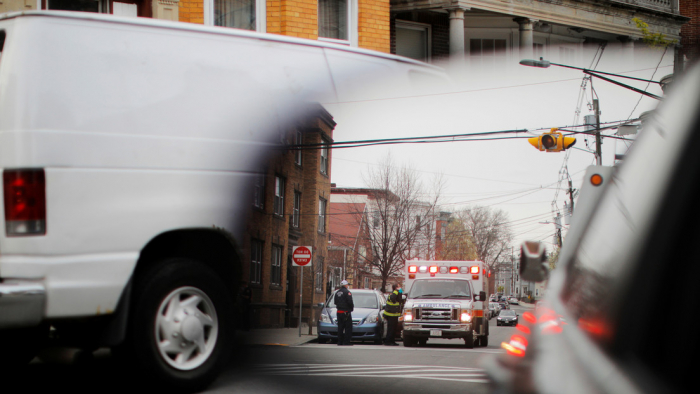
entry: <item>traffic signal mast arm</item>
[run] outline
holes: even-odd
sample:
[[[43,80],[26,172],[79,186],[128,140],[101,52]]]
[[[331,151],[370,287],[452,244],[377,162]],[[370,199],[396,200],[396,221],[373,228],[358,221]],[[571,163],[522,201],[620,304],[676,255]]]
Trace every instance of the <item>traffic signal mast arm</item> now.
[[[528,142],[540,151],[555,152],[561,152],[573,146],[577,139],[573,137],[565,137],[562,133],[558,132],[558,128],[552,128],[549,133],[544,133],[537,137],[528,138]]]

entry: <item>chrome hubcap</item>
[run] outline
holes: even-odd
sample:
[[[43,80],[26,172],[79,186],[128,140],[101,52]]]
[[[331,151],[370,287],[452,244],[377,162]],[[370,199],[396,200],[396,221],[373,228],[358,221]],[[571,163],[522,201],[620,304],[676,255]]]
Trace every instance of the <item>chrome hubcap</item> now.
[[[170,366],[179,370],[192,370],[202,365],[210,356],[216,344],[218,333],[218,318],[212,301],[205,293],[194,287],[181,287],[168,294],[159,306],[156,318],[155,333],[156,343],[162,357]]]

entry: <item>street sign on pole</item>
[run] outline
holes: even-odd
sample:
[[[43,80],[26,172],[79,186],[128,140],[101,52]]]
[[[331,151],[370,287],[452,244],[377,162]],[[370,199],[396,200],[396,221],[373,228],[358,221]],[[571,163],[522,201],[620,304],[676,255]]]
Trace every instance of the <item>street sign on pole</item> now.
[[[292,258],[293,266],[306,266],[310,264],[312,260],[312,247],[308,246],[294,246],[292,253]]]
[[[312,247],[308,246],[294,246],[292,252],[292,260],[293,266],[300,266],[300,286],[299,313],[299,319],[298,323],[299,329],[299,337],[301,337],[301,331],[303,292],[303,266],[311,266],[312,256]],[[311,319],[308,324],[311,328]],[[313,299],[313,293],[312,295],[312,301]]]

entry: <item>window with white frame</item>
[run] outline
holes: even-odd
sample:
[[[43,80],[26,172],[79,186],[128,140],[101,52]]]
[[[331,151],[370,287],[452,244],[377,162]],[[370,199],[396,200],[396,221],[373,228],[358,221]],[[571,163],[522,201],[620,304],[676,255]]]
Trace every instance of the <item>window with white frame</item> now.
[[[370,278],[368,277],[364,277],[364,289],[369,289],[370,287]]]
[[[319,37],[330,38],[340,40],[348,40],[349,18],[349,0],[318,0],[318,15]]]
[[[255,284],[260,284],[261,282],[262,250],[263,252],[263,242],[258,240],[253,239],[251,242],[251,250],[250,279],[250,283]]]
[[[326,225],[326,208],[327,202],[324,198],[319,198],[319,202],[318,223],[318,232],[321,233],[325,233]]]
[[[275,176],[275,190],[273,212],[275,215],[282,216],[284,215],[284,203],[285,183],[285,179],[279,176]]]
[[[342,272],[340,267],[333,267],[329,269],[329,280],[331,283],[331,289],[333,290],[340,286]]]
[[[205,25],[210,25],[237,28],[261,32],[266,32],[266,0],[204,0],[204,5]]]
[[[297,148],[294,152],[294,160],[295,164],[301,166],[302,164],[302,152],[301,148]],[[303,144],[303,141],[302,132],[297,130],[296,132],[295,130],[295,145],[299,146]]]
[[[282,246],[276,245],[272,245],[271,264],[271,272],[270,283],[273,285],[281,285],[281,270],[282,254],[283,250]]]
[[[314,278],[316,292],[323,292],[324,287],[323,276],[323,269],[324,259],[321,255],[317,259],[316,263],[315,272],[315,280]]]
[[[297,191],[294,191],[293,211],[292,216],[292,227],[297,228],[297,230],[300,226],[300,219],[301,197],[301,193]]]
[[[400,20],[396,20],[395,26],[396,36],[396,54],[402,56],[426,62],[430,61],[431,47],[431,25]]]
[[[253,205],[258,208],[263,209],[264,207],[264,200],[265,194],[264,196],[265,174],[260,174],[255,177],[254,192],[254,196]]]
[[[324,144],[320,151],[320,172],[325,175],[328,175],[329,165],[329,151],[327,143],[327,141],[323,140],[323,144]]]
[[[545,44],[543,43],[533,43],[533,55],[534,59],[538,59],[541,57],[545,57]]]
[[[329,41],[357,46],[357,17],[358,13],[357,8],[357,0],[318,0],[318,34],[319,40]]]
[[[105,0],[47,0],[47,9],[51,10],[74,11],[101,13],[109,13],[107,3]]]
[[[498,56],[505,55],[507,44],[507,39],[479,38],[471,38],[469,41],[469,55],[474,58],[493,58]]]

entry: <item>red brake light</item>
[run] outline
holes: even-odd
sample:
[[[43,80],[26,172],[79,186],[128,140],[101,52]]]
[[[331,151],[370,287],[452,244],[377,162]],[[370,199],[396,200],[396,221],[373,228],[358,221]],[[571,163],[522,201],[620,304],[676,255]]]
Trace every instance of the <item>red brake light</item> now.
[[[46,209],[45,186],[45,175],[43,169],[25,169],[21,170],[3,170],[4,206],[6,230],[7,236],[36,235],[46,234]]]
[[[527,321],[534,324],[535,323],[537,322],[537,318],[532,313],[528,311],[523,313],[523,318]]]
[[[471,273],[474,274],[479,274],[480,269],[479,268],[478,266],[472,266],[470,270]]]
[[[450,267],[450,268],[449,272],[453,274],[459,273],[457,272],[459,271],[458,267]]]
[[[438,272],[438,267],[436,266],[430,266],[429,271],[432,275],[433,274]]]
[[[411,273],[416,273],[417,271],[417,266],[409,266],[408,268],[408,272]]]

